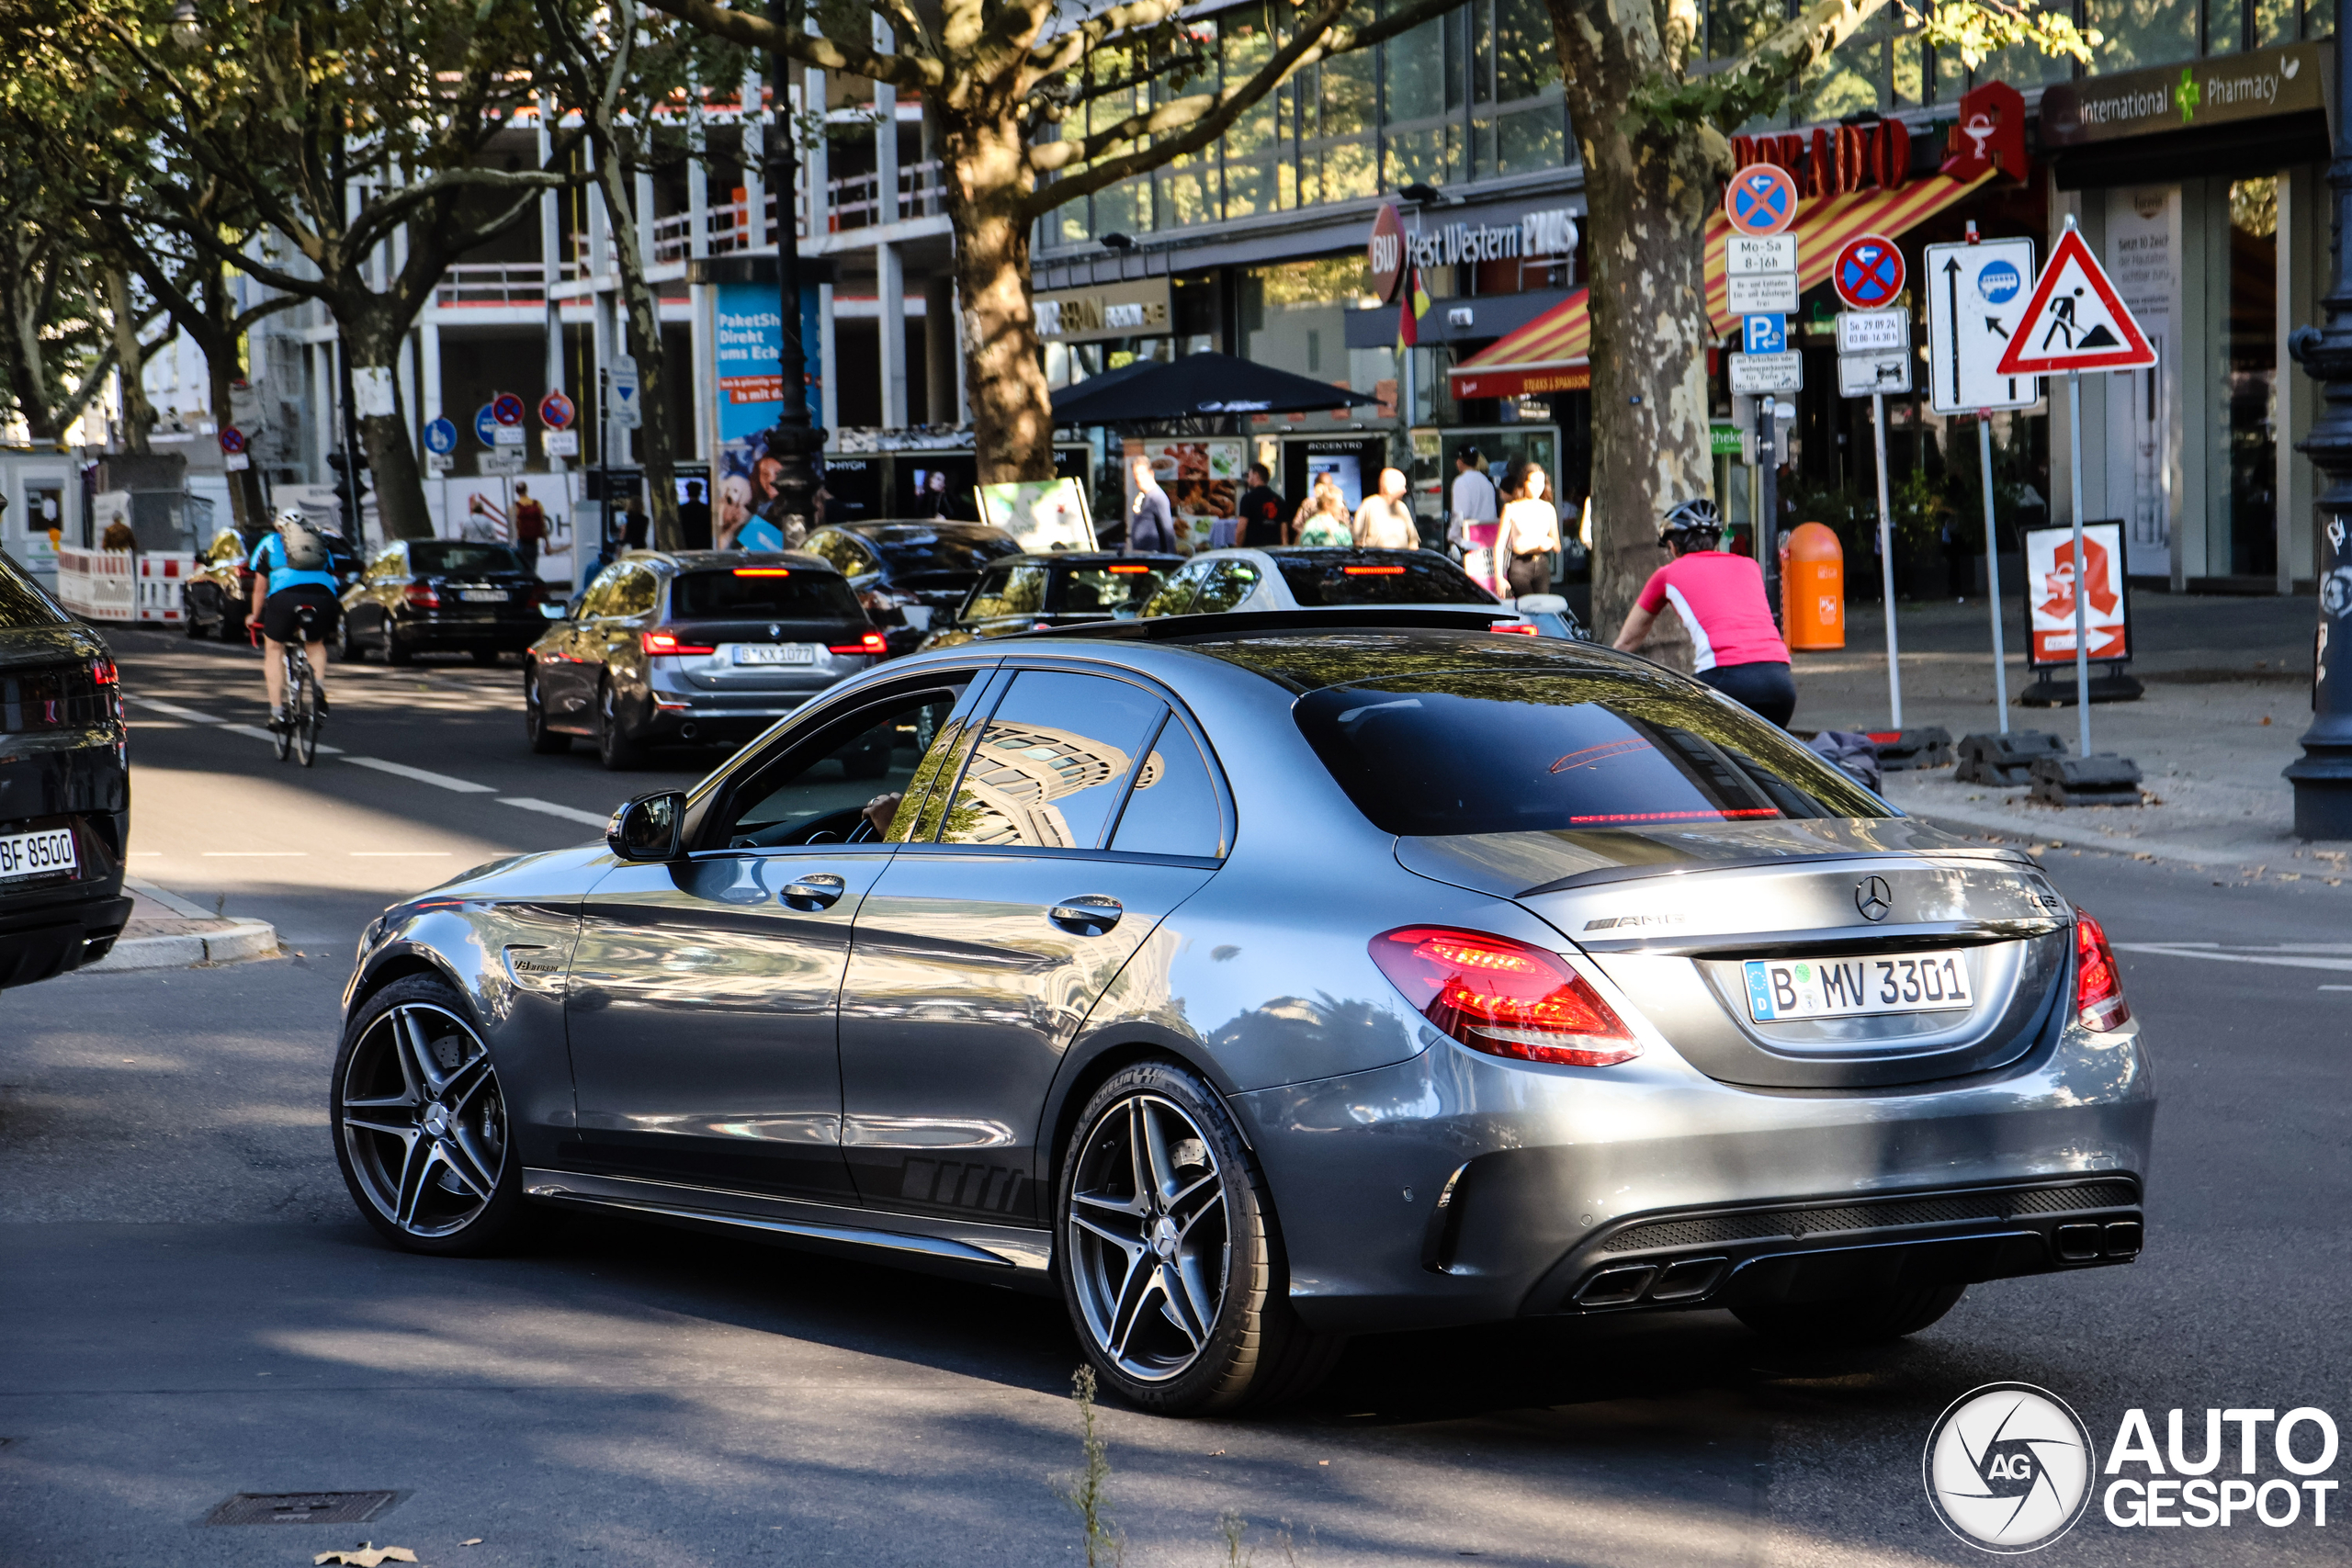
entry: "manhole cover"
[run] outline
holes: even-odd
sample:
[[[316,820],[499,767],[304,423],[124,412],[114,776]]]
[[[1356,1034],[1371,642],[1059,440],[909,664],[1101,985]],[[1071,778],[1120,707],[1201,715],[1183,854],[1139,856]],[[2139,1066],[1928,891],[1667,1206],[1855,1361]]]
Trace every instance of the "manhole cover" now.
[[[397,1500],[397,1493],[390,1491],[289,1494],[237,1494],[220,1505],[205,1521],[209,1526],[268,1525],[285,1523],[348,1524],[370,1521]]]

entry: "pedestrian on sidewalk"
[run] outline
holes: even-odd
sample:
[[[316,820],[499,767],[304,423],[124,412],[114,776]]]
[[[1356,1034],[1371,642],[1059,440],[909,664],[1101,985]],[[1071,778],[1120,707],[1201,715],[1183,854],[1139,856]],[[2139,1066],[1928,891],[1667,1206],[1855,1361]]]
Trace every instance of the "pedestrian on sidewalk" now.
[[[1679,504],[1660,521],[1659,540],[1674,558],[1651,575],[1612,646],[1620,650],[1634,651],[1644,643],[1660,609],[1671,601],[1691,637],[1697,678],[1784,728],[1797,705],[1789,653],[1770,614],[1758,561],[1720,548],[1724,526],[1713,503],[1702,498]]]
[[[1294,525],[1292,543],[1301,547],[1350,547],[1353,542],[1352,529],[1342,493],[1335,479],[1328,473],[1319,477]]]
[[[1238,544],[1252,547],[1268,547],[1283,544],[1283,513],[1286,507],[1283,497],[1271,487],[1271,471],[1262,464],[1252,464],[1247,472],[1249,486],[1239,499],[1237,509],[1240,523]]]
[[[1402,470],[1389,467],[1381,471],[1378,493],[1366,499],[1353,518],[1353,542],[1361,548],[1416,549],[1420,546],[1419,533],[1412,511],[1405,500],[1408,483]]]
[[[1153,470],[1152,459],[1147,455],[1137,454],[1129,462],[1134,491],[1129,502],[1125,554],[1175,554],[1177,546],[1170,504]]]
[[[469,493],[467,516],[460,526],[459,538],[465,542],[482,543],[506,543],[506,516],[479,491]]]
[[[1514,497],[1503,508],[1495,548],[1512,598],[1550,592],[1552,558],[1561,549],[1558,507],[1547,497],[1547,477],[1541,466],[1528,462],[1513,478]]]
[[[523,561],[526,574],[537,575],[538,556],[548,535],[546,513],[542,505],[529,495],[527,484],[518,481],[515,486],[515,499],[511,515],[515,547]]]

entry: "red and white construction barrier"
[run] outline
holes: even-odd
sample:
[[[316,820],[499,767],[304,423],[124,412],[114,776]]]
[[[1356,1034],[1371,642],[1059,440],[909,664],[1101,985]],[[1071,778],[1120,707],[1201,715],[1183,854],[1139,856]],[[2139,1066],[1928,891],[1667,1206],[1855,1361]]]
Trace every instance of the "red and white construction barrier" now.
[[[57,597],[70,612],[87,621],[176,625],[184,622],[183,588],[194,570],[196,558],[192,553],[101,551],[62,546],[57,552]]]

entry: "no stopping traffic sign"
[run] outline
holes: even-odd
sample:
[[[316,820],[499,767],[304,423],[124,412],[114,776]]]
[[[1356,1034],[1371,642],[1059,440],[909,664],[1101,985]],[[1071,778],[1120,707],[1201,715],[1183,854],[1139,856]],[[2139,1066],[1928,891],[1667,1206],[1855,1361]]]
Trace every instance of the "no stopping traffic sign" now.
[[[1859,310],[1875,310],[1893,304],[1902,291],[1905,281],[1905,265],[1898,246],[1882,235],[1868,234],[1856,237],[1840,249],[1833,264],[1831,277],[1836,293],[1849,309]]]

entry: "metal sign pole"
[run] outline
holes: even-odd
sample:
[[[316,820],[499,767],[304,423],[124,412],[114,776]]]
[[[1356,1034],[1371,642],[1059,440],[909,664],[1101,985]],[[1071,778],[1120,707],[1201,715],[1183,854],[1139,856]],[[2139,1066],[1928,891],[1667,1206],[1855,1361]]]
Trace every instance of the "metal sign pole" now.
[[[1777,568],[1777,506],[1776,401],[1773,394],[1757,398],[1758,418],[1756,447],[1759,478],[1760,510],[1754,531],[1758,564],[1764,578],[1768,607],[1776,617],[1781,613]]]
[[[1884,393],[1872,392],[1871,404],[1879,502],[1879,542],[1882,556],[1890,702],[1893,727],[1898,733],[1904,727],[1895,608],[1895,594],[1889,496]]]
[[[1978,412],[1992,640],[1999,734],[2008,732],[2002,600],[1998,563],[1993,484],[1992,449],[1989,409]]]
[[[2083,510],[2082,449],[2079,371],[2068,375],[2071,468],[2070,474],[2074,556],[2073,591],[2078,719],[2078,755],[2091,756],[2090,736],[2086,599],[2087,581]]]

